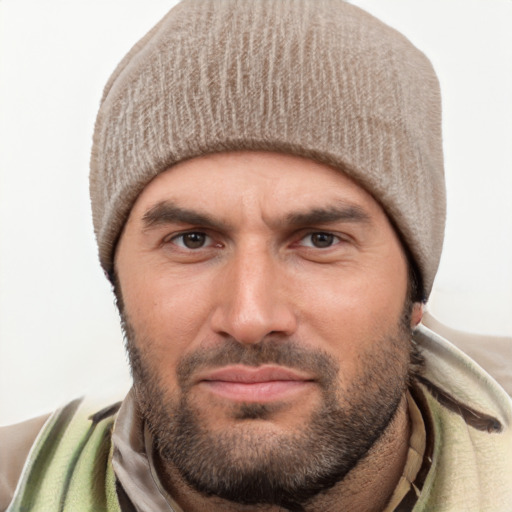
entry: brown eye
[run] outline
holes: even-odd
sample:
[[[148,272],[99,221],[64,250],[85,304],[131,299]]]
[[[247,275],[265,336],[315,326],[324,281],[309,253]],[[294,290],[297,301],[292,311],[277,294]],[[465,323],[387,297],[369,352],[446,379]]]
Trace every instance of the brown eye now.
[[[185,233],[174,238],[173,241],[176,245],[189,249],[198,249],[204,247],[209,237],[205,234],[200,232],[188,232],[190,233]]]
[[[311,242],[310,242],[313,247],[320,248],[325,248],[329,247],[333,244],[335,240],[335,236],[333,234],[322,232],[317,232],[319,233],[314,233],[309,236]]]

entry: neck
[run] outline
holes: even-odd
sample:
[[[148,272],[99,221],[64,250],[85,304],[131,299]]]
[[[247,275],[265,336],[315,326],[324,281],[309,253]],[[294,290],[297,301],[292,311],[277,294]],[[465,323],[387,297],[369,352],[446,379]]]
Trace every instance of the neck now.
[[[357,510],[361,512],[378,512],[384,509],[398,483],[404,467],[409,446],[410,426],[406,396],[404,395],[395,415],[385,431],[362,460],[349,472],[345,478],[327,491],[317,496],[304,505],[304,511],[311,512],[346,510]],[[218,498],[205,496],[192,489],[181,477],[175,467],[164,464],[156,454],[155,459],[156,467],[168,492],[185,512],[199,512],[205,510],[213,512],[271,512],[284,511],[282,507],[266,505],[242,505]]]

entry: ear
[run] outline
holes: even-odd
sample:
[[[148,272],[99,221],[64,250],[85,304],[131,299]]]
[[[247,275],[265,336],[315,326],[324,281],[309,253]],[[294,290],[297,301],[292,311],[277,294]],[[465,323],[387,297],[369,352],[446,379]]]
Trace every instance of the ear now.
[[[415,302],[413,305],[411,315],[411,328],[415,328],[421,321],[423,316],[424,310],[424,304],[421,302]]]

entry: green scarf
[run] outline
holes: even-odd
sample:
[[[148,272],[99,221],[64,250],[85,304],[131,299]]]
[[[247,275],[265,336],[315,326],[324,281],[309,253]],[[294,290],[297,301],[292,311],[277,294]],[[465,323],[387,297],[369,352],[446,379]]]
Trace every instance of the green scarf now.
[[[81,398],[72,402],[52,415],[38,437],[32,449],[18,485],[14,498],[6,512],[121,512],[116,492],[115,476],[111,464],[112,451],[111,432],[120,403],[106,408],[94,413],[94,408]]]

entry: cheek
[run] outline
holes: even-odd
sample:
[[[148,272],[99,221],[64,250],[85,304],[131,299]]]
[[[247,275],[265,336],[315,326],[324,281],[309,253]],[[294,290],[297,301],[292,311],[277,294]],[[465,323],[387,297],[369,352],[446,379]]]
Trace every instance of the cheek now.
[[[406,270],[399,264],[396,269],[391,268],[386,272],[376,272],[369,268],[355,269],[335,275],[317,276],[314,286],[302,283],[304,292],[300,292],[299,309],[305,331],[305,339],[319,338],[324,341],[326,349],[334,351],[342,365],[349,365],[363,353],[369,350],[376,341],[387,335],[395,335],[402,317],[406,294]]]
[[[175,366],[181,357],[187,350],[191,349],[204,338],[206,320],[211,307],[209,299],[211,295],[204,287],[204,283],[193,277],[181,280],[171,278],[163,272],[153,273],[147,273],[132,277],[123,286],[123,296],[126,310],[141,350],[146,349],[145,345],[150,345],[151,356],[157,365]]]
[[[310,308],[308,319],[305,323],[304,339],[318,339],[319,348],[327,352],[335,358],[339,368],[339,386],[343,393],[353,389],[353,384],[365,382],[364,386],[370,385],[365,379],[370,378],[378,387],[384,380],[393,378],[400,382],[404,379],[409,367],[409,342],[401,330],[402,303],[390,305],[392,300],[382,303],[370,298],[364,293],[359,294],[353,293],[333,294],[327,306],[321,307],[320,300],[315,301],[315,306]]]

